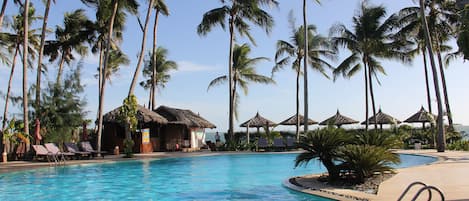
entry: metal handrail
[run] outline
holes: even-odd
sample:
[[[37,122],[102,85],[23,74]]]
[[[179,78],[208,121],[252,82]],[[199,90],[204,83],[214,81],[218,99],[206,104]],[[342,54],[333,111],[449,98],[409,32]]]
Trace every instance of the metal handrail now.
[[[424,186],[426,187],[422,187],[413,198],[412,201],[415,201],[424,190],[428,190],[430,193],[432,189],[433,190],[434,190],[438,192],[442,201],[446,200],[445,199],[444,194],[437,188],[433,186]]]
[[[420,185],[424,186],[423,188],[427,187],[428,186],[424,183],[419,181],[415,181],[417,182],[414,182],[408,185],[404,192],[401,195],[397,200],[397,201],[401,201],[411,188],[416,185]],[[428,201],[430,201],[432,197],[431,189],[428,189],[429,195]]]

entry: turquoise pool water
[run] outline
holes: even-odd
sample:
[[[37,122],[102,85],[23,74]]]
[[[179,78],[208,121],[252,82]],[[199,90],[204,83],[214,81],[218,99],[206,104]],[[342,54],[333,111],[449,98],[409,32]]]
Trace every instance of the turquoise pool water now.
[[[180,158],[173,158],[154,160],[145,160],[107,164],[86,165],[39,169],[14,173],[0,174],[0,200],[138,200],[252,200],[297,200],[320,201],[327,199],[290,191],[282,186],[282,181],[292,176],[324,172],[325,170],[318,161],[311,162],[307,167],[293,168],[293,162],[296,154],[235,154],[229,155]],[[401,155],[402,163],[397,167],[406,167],[434,162],[435,158],[410,155]]]

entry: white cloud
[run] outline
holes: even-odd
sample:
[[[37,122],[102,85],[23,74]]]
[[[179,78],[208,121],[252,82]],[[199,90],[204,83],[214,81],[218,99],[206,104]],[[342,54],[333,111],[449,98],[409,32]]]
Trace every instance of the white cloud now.
[[[219,69],[219,67],[215,65],[215,66],[206,65],[202,64],[199,64],[188,61],[177,61],[178,66],[178,70],[174,72],[192,72],[211,71],[215,71]]]

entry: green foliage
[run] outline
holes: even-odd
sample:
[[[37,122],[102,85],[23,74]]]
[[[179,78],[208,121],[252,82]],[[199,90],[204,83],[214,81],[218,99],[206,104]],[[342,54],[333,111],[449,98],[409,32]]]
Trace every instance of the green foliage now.
[[[340,148],[338,152],[338,160],[342,162],[344,166],[351,170],[356,174],[358,182],[363,183],[365,178],[372,176],[375,172],[379,172],[392,171],[393,168],[389,165],[399,163],[400,159],[398,155],[394,154],[389,151],[384,147],[380,147],[371,145],[347,145]]]
[[[268,132],[264,132],[260,133],[260,136],[267,139],[267,140],[269,144],[272,144],[274,139],[276,138],[280,138],[283,136],[279,133],[281,132],[275,131],[270,131]]]
[[[137,99],[135,95],[131,95],[124,99],[122,107],[120,108],[119,119],[121,123],[127,126],[128,126],[130,132],[134,132],[136,129],[138,122],[138,120],[136,116],[138,111],[137,104]]]
[[[124,139],[123,143],[124,147],[124,151],[125,157],[130,158],[133,156],[133,151],[134,141],[131,139]]]
[[[13,118],[7,125],[5,129],[3,131],[3,141],[5,142],[7,141],[14,144],[17,144],[21,142],[29,142],[29,141],[31,137],[29,136],[25,136],[23,132],[24,130],[24,125],[23,121],[17,120]]]
[[[368,145],[386,148],[387,149],[394,148],[398,148],[402,147],[402,142],[399,138],[399,137],[388,131],[372,131],[366,132],[360,131],[362,132],[356,132],[355,139],[357,144],[360,145]]]
[[[458,140],[456,141],[455,141],[447,145],[447,148],[450,150],[467,151],[469,151],[469,141],[467,140]]]
[[[459,47],[459,52],[460,50],[463,54],[465,60],[469,60],[469,5],[466,5],[462,11],[461,10],[460,19],[460,23],[461,23],[460,27],[460,31],[457,39],[457,43]]]

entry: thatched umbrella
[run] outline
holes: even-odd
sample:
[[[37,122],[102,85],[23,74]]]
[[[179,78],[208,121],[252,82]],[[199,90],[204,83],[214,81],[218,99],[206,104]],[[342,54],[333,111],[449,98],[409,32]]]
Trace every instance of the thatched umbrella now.
[[[351,124],[358,123],[359,121],[354,120],[348,117],[344,116],[340,114],[339,110],[337,110],[337,113],[333,116],[319,123],[319,125],[331,125],[329,124],[335,125],[338,127],[342,126],[340,125]]]
[[[279,125],[297,125],[297,117],[298,116],[294,115],[293,116],[279,123]],[[300,115],[299,114],[300,125],[304,125],[304,116]],[[308,119],[308,125],[318,124],[317,123],[319,122],[313,121],[315,120]]]
[[[382,125],[385,124],[398,124],[402,122],[393,117],[389,115],[382,112],[381,108],[380,108],[378,113],[376,113],[376,123],[381,125],[380,126],[380,127],[382,131]],[[375,116],[373,116],[368,119],[369,124],[374,124],[375,122]],[[365,121],[361,123],[362,125],[366,124],[366,121]]]
[[[431,123],[435,121],[436,117],[436,115],[434,115],[426,111],[422,106],[420,110],[416,113],[404,121],[404,122],[409,123],[422,123],[423,128],[425,128],[425,123]]]
[[[263,117],[257,112],[255,116],[247,121],[241,124],[240,127],[246,127],[247,129],[247,138],[248,144],[250,139],[249,130],[250,127],[254,127],[257,128],[257,132],[259,133],[259,128],[262,127],[271,127],[277,125],[274,122]]]

